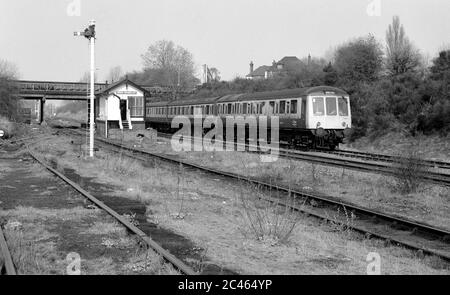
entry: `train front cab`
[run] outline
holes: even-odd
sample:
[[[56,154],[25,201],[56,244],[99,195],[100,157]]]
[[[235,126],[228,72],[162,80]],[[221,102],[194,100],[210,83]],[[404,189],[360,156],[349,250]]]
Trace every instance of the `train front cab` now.
[[[306,126],[314,136],[313,142],[313,146],[319,148],[328,148],[333,149],[344,140],[343,139],[348,133],[351,127],[351,118],[350,101],[348,95],[337,95],[333,93],[324,93],[310,94],[307,98],[307,110]]]

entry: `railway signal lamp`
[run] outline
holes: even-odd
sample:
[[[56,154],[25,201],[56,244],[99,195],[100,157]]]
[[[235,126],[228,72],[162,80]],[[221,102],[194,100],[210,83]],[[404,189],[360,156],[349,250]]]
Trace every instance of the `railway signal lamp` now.
[[[95,24],[95,20],[91,20],[88,28],[87,28],[82,32],[75,32],[74,35],[77,36],[83,36],[89,40],[90,44],[90,57],[91,61],[90,66],[90,107],[89,118],[90,132],[89,153],[90,157],[94,157],[94,95],[95,67],[95,41],[96,37]]]

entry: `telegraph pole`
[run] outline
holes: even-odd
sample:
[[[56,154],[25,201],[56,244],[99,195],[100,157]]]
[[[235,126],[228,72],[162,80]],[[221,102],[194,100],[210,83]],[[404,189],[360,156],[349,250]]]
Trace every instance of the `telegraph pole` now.
[[[77,36],[84,36],[89,40],[90,44],[90,111],[89,115],[90,127],[90,134],[89,153],[90,157],[94,157],[94,109],[95,91],[94,87],[95,75],[95,34],[96,36],[95,27],[95,20],[91,20],[88,28],[85,29],[84,32],[75,32],[74,35]]]

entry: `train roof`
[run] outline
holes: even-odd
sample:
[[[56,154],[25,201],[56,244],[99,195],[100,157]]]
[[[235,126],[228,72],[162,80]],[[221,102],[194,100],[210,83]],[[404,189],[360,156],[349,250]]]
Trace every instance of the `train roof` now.
[[[213,97],[201,98],[192,99],[180,100],[169,102],[168,105],[170,106],[177,105],[175,106],[186,105],[205,104],[212,104],[216,102],[221,96],[217,96]]]
[[[327,92],[332,92],[336,95],[348,95],[348,93],[341,89],[329,86],[318,86],[314,87],[309,87],[293,89],[288,89],[272,91],[259,92],[235,94],[231,94],[220,96],[205,98],[201,98],[185,100],[180,100],[169,102],[160,102],[150,103],[149,106],[180,106],[184,105],[207,104],[231,102],[242,101],[269,100],[267,99],[280,99],[293,98],[305,96],[312,94],[330,94]]]

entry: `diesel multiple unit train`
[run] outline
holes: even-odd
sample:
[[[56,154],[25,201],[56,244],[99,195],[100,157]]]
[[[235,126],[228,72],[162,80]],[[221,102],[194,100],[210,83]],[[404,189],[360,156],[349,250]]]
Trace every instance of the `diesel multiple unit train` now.
[[[343,90],[327,86],[313,87],[264,92],[224,95],[224,96],[165,102],[153,102],[147,99],[145,117],[146,126],[162,131],[177,131],[171,128],[172,119],[176,116],[187,116],[192,123],[191,127],[195,124],[194,116],[204,118],[208,116],[216,116],[222,119],[224,129],[226,119],[234,119],[238,116],[245,118],[252,116],[257,117],[257,123],[262,116],[270,121],[271,117],[278,116],[279,144],[294,148],[321,148],[334,149],[348,133],[351,127],[351,116],[349,95]],[[223,131],[224,137],[227,133]]]

